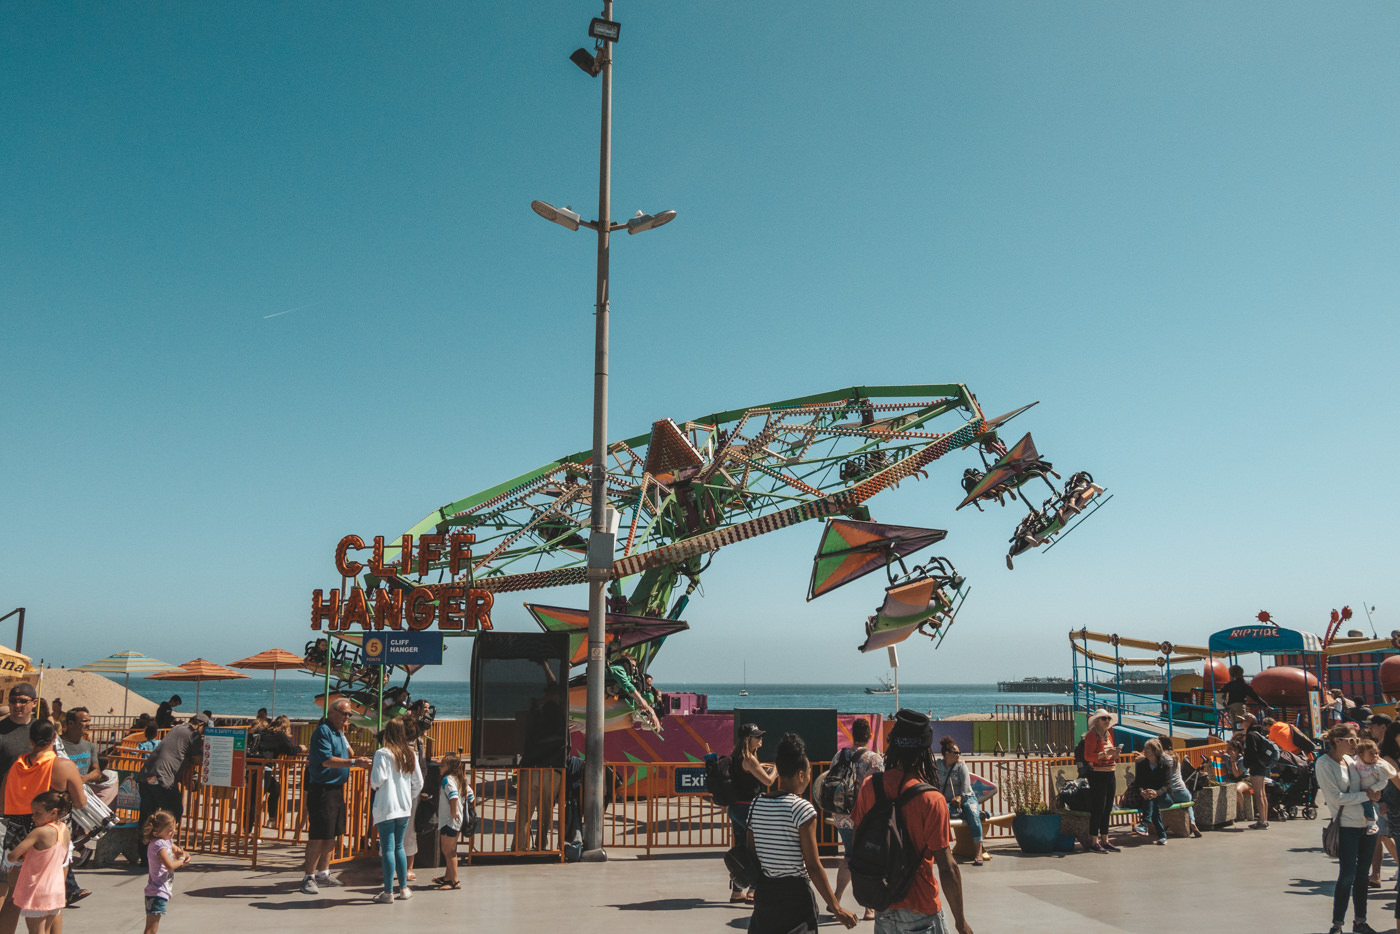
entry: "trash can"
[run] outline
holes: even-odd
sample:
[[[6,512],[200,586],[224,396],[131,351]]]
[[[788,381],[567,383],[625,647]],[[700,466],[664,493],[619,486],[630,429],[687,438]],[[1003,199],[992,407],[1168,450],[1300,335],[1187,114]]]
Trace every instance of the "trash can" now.
[[[438,835],[438,804],[441,784],[439,763],[429,761],[424,776],[423,797],[419,800],[413,822],[418,844],[418,852],[415,858],[415,868],[437,868],[443,865]]]

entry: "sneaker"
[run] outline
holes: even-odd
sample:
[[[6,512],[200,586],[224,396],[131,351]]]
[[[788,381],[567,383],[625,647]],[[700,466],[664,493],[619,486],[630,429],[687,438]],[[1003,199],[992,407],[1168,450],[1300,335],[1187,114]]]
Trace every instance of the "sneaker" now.
[[[1344,930],[1342,924],[1338,923],[1333,923],[1328,931],[1328,934],[1344,934]]]
[[[1147,823],[1138,823],[1133,829],[1134,834],[1142,836],[1149,836],[1149,829]]]
[[[1091,846],[1090,851],[1097,853],[1106,853],[1107,851],[1102,844],[1096,842]]]
[[[380,891],[372,900],[372,902],[378,904],[390,904],[394,901],[394,897],[392,893],[385,891]]]
[[[343,886],[343,883],[332,877],[327,870],[326,872],[317,873],[316,878],[317,883],[322,886],[333,887]]]
[[[1164,846],[1168,843],[1166,837],[1160,837],[1155,841],[1155,845]]]
[[[300,892],[304,894],[314,895],[319,894],[319,889],[315,877],[309,875],[304,877],[300,887]]]
[[[398,890],[397,897],[400,900],[406,900],[412,897],[412,891],[407,885]]]
[[[1378,934],[1364,919],[1355,921],[1352,928],[1353,934]]]
[[[1118,852],[1121,850],[1110,842],[1105,841],[1102,845],[1105,850],[1111,852]]]
[[[1257,821],[1249,826],[1249,829],[1264,830],[1269,829],[1269,824],[1261,821]]]

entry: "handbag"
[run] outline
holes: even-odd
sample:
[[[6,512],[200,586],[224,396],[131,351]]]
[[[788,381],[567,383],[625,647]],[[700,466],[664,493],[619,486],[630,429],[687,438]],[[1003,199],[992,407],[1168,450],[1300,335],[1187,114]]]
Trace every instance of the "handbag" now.
[[[1326,855],[1333,858],[1338,857],[1340,846],[1340,833],[1341,825],[1340,820],[1345,804],[1339,810],[1337,815],[1322,830],[1322,847]]]
[[[756,853],[747,847],[746,843],[739,843],[729,849],[724,855],[724,862],[730,874],[731,882],[735,888],[744,889],[753,887],[759,879],[761,873],[760,864]]]

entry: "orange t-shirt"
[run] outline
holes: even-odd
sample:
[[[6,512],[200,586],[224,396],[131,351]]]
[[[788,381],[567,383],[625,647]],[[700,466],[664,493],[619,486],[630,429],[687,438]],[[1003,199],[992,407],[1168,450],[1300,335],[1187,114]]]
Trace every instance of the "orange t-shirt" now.
[[[1286,752],[1295,753],[1301,753],[1292,736],[1292,729],[1288,723],[1280,721],[1273,724],[1268,731],[1269,739]]]
[[[949,847],[951,834],[947,804],[942,794],[935,789],[916,797],[903,806],[902,811],[912,840],[923,845],[924,855],[906,898],[891,905],[890,909],[907,909],[921,914],[936,915],[941,907],[939,898],[934,853]],[[888,797],[894,798],[907,787],[920,781],[917,777],[895,770],[889,770],[881,774],[873,774],[861,787],[852,816],[856,827],[875,802],[872,780],[882,780]]]
[[[1102,739],[1095,730],[1091,729],[1085,735],[1085,758],[1093,771],[1104,772],[1111,772],[1115,770],[1116,758],[1104,754],[1103,749],[1114,744],[1113,730],[1109,729]]]

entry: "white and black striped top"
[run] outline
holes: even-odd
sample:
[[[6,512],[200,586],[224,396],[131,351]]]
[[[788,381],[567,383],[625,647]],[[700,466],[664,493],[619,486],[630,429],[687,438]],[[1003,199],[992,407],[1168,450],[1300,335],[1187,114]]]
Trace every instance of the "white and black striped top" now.
[[[810,801],[790,794],[775,797],[761,796],[753,801],[747,818],[754,837],[755,849],[765,876],[771,878],[807,876],[799,839],[799,828],[816,817],[816,810]]]

